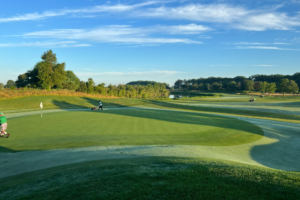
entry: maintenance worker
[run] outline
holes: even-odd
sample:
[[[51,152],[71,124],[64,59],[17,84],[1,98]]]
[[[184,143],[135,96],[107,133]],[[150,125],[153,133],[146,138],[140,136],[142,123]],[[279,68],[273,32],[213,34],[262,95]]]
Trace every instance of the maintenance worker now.
[[[100,99],[99,102],[99,111],[100,109],[103,110],[102,103]]]
[[[0,119],[1,131],[0,136],[3,137],[5,135],[7,135],[6,128],[7,130],[7,120],[5,116],[4,117],[4,113],[0,113]]]

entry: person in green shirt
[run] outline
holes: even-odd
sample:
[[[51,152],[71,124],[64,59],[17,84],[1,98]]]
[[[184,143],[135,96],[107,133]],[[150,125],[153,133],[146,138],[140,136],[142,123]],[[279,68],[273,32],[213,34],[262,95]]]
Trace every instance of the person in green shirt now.
[[[7,131],[6,133],[7,125],[7,120],[5,116],[4,117],[4,113],[0,113],[0,118],[1,132],[0,134],[2,138],[5,134],[6,135],[8,136]]]

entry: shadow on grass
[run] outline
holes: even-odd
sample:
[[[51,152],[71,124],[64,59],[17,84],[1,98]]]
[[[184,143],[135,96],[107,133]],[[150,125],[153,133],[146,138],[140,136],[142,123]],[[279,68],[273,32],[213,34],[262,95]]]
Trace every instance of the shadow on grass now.
[[[299,160],[300,152],[300,136],[299,132],[300,128],[293,127],[279,126],[275,125],[269,126],[260,125],[265,130],[266,134],[265,137],[272,138],[273,142],[268,144],[257,145],[251,148],[250,153],[252,159],[261,164],[268,167],[283,170],[296,171],[300,171],[300,158]]]
[[[292,120],[296,120],[300,122],[300,116],[298,115],[291,115],[276,113],[271,113],[255,111],[246,110],[242,110],[225,108],[205,107],[201,107],[185,105],[181,105],[167,102],[148,100],[148,103],[158,107],[161,108],[177,109],[184,110],[194,111],[207,112],[224,114],[241,115],[247,117],[262,117],[280,119]]]
[[[61,109],[80,109],[85,108],[90,109],[96,106],[98,109],[99,104],[99,100],[100,100],[104,103],[103,104],[104,109],[106,106],[113,107],[127,107],[124,105],[115,103],[107,102],[106,99],[102,100],[100,99],[96,99],[85,97],[81,97],[86,103],[85,105],[75,104],[70,103],[65,101],[62,101],[54,100],[53,103],[55,105]]]
[[[3,184],[0,190],[0,197],[3,199],[15,198],[13,199],[41,199],[45,197],[51,197],[51,199],[105,199],[110,196],[113,199],[150,199],[300,199],[298,176],[292,173],[272,170],[268,171],[262,168],[252,167],[236,163],[230,163],[222,161],[178,158],[154,158],[126,159],[84,162],[45,169],[0,179]]]
[[[20,151],[16,151],[5,147],[0,146],[0,153],[16,153]],[[0,139],[4,139],[2,138],[0,138]]]

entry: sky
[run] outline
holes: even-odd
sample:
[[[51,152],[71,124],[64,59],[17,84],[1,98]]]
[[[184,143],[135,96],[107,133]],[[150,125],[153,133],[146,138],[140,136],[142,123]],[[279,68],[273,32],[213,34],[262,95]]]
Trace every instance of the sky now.
[[[204,77],[221,77],[250,76],[256,74],[293,74],[300,71],[300,0],[215,0],[150,0],[146,1],[126,0],[112,0],[108,1],[98,0],[34,0],[27,1],[20,0],[0,0],[0,83],[5,83],[9,80],[16,80],[19,75],[33,68],[35,64],[41,60],[41,55],[50,48],[57,56],[58,62],[66,62],[66,70],[71,70],[82,80],[86,81],[90,77],[98,84],[125,84],[131,81],[148,80],[168,83],[172,86],[177,79],[190,79]]]

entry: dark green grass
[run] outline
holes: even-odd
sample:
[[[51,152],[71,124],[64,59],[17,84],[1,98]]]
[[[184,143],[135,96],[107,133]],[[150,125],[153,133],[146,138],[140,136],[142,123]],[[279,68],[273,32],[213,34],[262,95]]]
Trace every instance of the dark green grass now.
[[[258,140],[263,137],[263,133],[262,129],[255,125],[244,121],[225,117],[212,116],[203,114],[184,112],[155,110],[133,109],[116,109],[118,110],[96,111],[77,111],[53,113],[44,114],[42,119],[39,114],[9,119],[8,122],[8,131],[12,136],[8,139],[1,139],[0,152],[14,151],[39,150],[93,146],[106,145],[197,145],[220,146],[228,146],[249,143]]]
[[[40,102],[43,102],[44,108],[42,109],[54,109],[61,108],[65,109],[80,108],[91,108],[98,105],[98,101],[100,100],[103,102],[103,106],[108,107],[116,107],[133,106],[145,104],[141,99],[116,98],[104,98],[98,99],[100,98],[79,97],[57,96],[34,96],[30,97],[25,97],[16,99],[0,100],[0,111],[6,111],[15,112],[31,110],[39,110]]]
[[[207,159],[173,158],[156,157],[150,158],[123,159],[117,160],[95,161],[68,165],[22,174],[0,179],[1,184],[0,191],[0,199],[21,199],[25,200],[46,199],[56,200],[65,199],[126,199],[226,199],[253,199],[257,200],[264,199],[300,199],[300,174],[296,172],[288,172],[257,167],[230,162]]]
[[[263,112],[247,110],[243,110],[227,108],[211,107],[182,105],[178,104],[179,102],[174,103],[169,101],[167,102],[160,102],[148,100],[149,104],[153,107],[165,109],[172,109],[172,110],[176,109],[180,110],[193,111],[206,112],[220,114],[247,117],[264,119],[268,119],[272,120],[289,122],[296,123],[300,123],[300,115],[296,115],[277,113]]]

